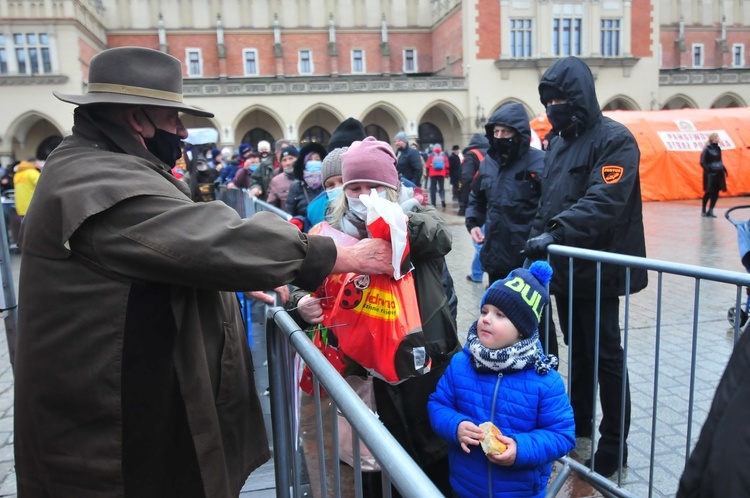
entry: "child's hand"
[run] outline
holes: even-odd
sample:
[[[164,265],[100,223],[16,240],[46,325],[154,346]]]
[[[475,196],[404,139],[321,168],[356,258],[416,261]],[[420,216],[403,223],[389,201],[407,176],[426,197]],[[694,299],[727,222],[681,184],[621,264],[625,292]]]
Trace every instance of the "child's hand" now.
[[[502,435],[497,435],[496,438],[507,446],[507,448],[502,454],[496,455],[487,455],[488,459],[493,463],[503,466],[511,466],[515,463],[517,452],[517,444],[515,440],[509,437]]]
[[[467,453],[471,452],[468,445],[478,446],[484,437],[484,432],[475,424],[469,421],[464,421],[459,424],[457,431],[457,437],[462,449]]]

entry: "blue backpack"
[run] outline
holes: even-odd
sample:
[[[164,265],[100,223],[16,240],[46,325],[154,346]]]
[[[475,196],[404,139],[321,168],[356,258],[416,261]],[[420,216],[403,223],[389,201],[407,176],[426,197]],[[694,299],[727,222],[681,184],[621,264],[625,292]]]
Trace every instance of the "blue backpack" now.
[[[433,169],[438,170],[443,170],[445,166],[444,155],[441,153],[434,156],[432,164]]]

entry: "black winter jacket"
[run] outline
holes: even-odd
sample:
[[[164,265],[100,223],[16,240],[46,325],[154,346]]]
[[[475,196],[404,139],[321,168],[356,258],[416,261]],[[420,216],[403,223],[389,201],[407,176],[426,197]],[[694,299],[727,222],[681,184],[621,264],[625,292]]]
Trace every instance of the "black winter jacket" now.
[[[397,170],[400,178],[406,179],[418,186],[421,184],[421,180],[423,173],[423,161],[418,151],[407,145],[403,151],[397,153],[398,159],[397,166]]]
[[[533,223],[531,237],[544,232],[552,232],[563,245],[643,257],[646,256],[639,172],[640,152],[633,136],[626,127],[602,115],[596,96],[593,76],[587,65],[576,57],[568,57],[554,62],[541,78],[540,89],[547,84],[564,95],[574,108],[574,126],[562,135],[554,137],[545,158],[545,166],[541,178],[542,193],[537,215]],[[576,298],[594,298],[596,294],[596,263],[577,259],[574,265],[574,294]],[[605,264],[602,268],[602,297],[622,296],[627,292],[625,267]],[[555,273],[550,285],[551,294],[568,294],[568,259],[554,255],[550,260]],[[647,274],[645,270],[633,268],[630,275],[630,293],[638,292],[647,286]]]
[[[514,128],[518,133],[518,151],[515,158],[509,161],[498,154],[494,147],[490,147],[486,157],[479,167],[479,174],[475,183],[476,188],[470,193],[465,222],[468,230],[486,224],[484,244],[480,256],[483,270],[493,276],[504,278],[510,271],[523,265],[524,257],[521,253],[529,234],[531,223],[536,214],[541,190],[538,178],[544,168],[544,152],[529,147],[531,131],[527,114],[522,104],[512,103],[503,106],[492,115],[486,126],[488,140],[493,134],[493,127],[499,125]]]
[[[459,200],[460,206],[465,208],[468,204],[472,180],[479,167],[481,161],[474,151],[480,151],[482,156],[486,156],[489,146],[489,142],[486,136],[480,133],[476,133],[472,137],[469,144],[463,151],[464,158],[461,169]]]
[[[746,423],[750,415],[750,333],[746,329],[738,341],[718,386],[707,418],[701,430],[700,436],[688,461],[679,483],[676,498],[700,498],[745,497],[750,496],[750,475],[747,471],[747,466],[750,455],[750,445],[746,444],[750,436],[750,424]]]

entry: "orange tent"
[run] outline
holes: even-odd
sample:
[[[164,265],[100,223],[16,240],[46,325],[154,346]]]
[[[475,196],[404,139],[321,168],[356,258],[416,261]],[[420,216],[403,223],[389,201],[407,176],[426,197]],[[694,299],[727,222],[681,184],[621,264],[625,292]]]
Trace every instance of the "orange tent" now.
[[[691,199],[703,197],[702,180],[702,170],[699,163],[701,152],[711,132],[719,133],[723,162],[728,172],[726,197],[750,194],[750,108],[728,108],[723,109],[693,109],[654,111],[608,111],[603,114],[625,125],[635,136],[641,152],[640,170],[642,197],[643,201]],[[538,116],[530,122],[535,132],[542,128]]]
[[[535,132],[539,137],[542,141],[547,134],[548,134],[552,127],[547,118],[546,113],[541,113],[531,120],[530,123],[531,130]]]

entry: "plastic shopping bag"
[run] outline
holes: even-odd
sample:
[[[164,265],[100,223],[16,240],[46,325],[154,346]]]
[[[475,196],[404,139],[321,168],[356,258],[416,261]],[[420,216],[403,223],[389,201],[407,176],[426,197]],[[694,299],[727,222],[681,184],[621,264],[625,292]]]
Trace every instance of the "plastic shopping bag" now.
[[[312,331],[308,333],[311,337],[313,343],[324,355],[329,362],[340,374],[344,374],[351,363],[341,350],[332,346],[329,342],[329,332],[325,327],[319,326]],[[304,364],[299,384],[300,389],[308,395],[313,395],[313,376],[312,371]],[[322,397],[327,395],[324,388],[321,385],[320,392]]]
[[[367,276],[350,273],[344,276],[344,280],[329,312],[324,315],[324,325],[334,332],[338,340],[338,347],[343,353],[378,377],[390,383],[397,383],[407,378],[421,375],[429,371],[430,361],[427,355],[413,278],[411,272],[398,281],[386,275],[375,275]]]
[[[344,354],[370,371],[373,375],[392,383],[398,383],[410,377],[421,375],[429,371],[430,360],[426,352],[424,337],[409,256],[409,246],[406,216],[398,205],[380,197],[376,193],[359,197],[368,207],[367,223],[371,236],[390,240],[393,249],[394,267],[394,276],[382,275],[359,275],[355,273],[330,275],[314,294],[320,298],[324,314],[323,324],[337,337],[337,346]],[[309,233],[332,236],[340,246],[356,243],[356,239],[348,240],[345,235],[324,222],[313,227]]]
[[[370,195],[362,195],[358,198],[368,207],[367,220],[367,228],[372,237],[390,241],[392,248],[392,262],[394,269],[393,277],[398,280],[413,269],[410,258],[409,240],[407,226],[407,218],[400,205],[383,198],[381,198],[374,189]]]

